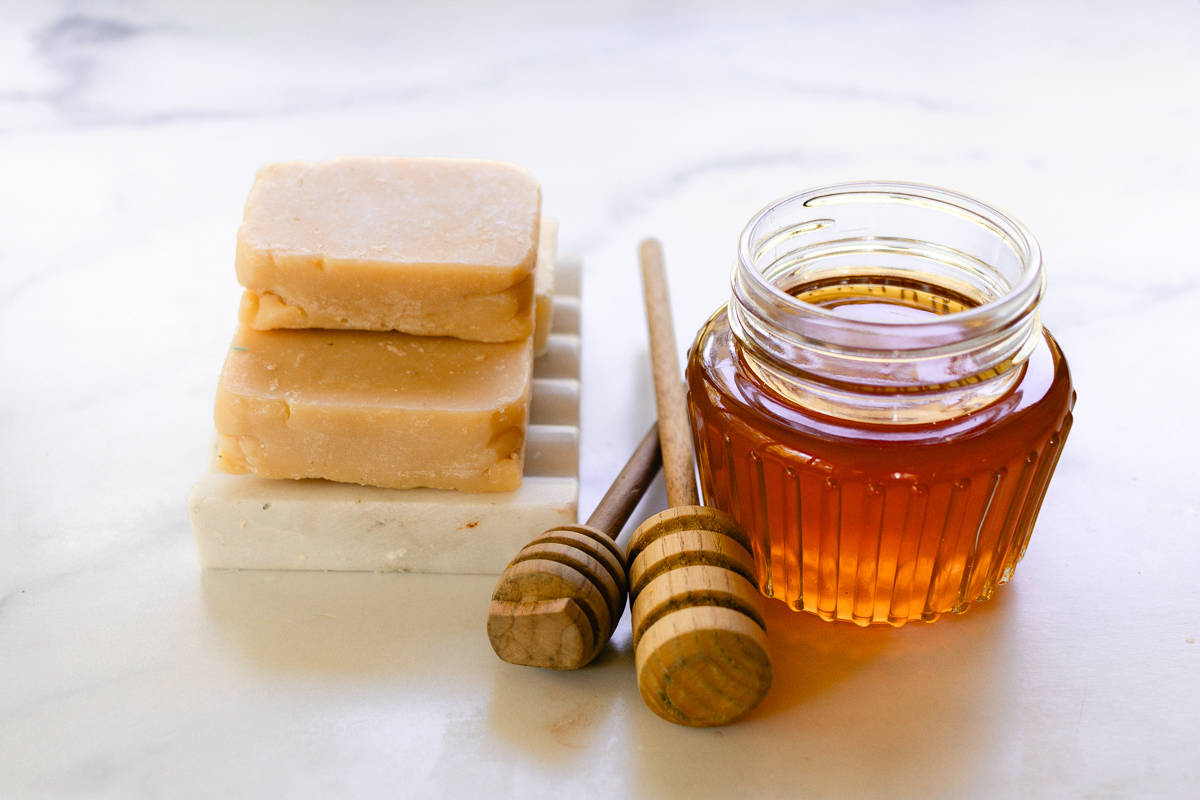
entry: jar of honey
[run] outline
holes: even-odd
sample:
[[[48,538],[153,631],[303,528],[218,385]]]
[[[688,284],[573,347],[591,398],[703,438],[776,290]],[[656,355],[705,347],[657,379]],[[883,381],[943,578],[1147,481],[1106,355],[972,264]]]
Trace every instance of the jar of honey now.
[[[740,238],[730,302],[705,322],[690,351],[687,374],[690,414],[705,502],[732,514],[751,536],[761,592],[828,620],[899,624],[963,611],[1009,581],[1025,550],[1071,422],[1075,395],[1064,356],[1038,316],[1045,281],[1039,246],[1024,225],[984,203],[945,189],[905,183],[850,183],[807,191],[775,202],[750,219]]]

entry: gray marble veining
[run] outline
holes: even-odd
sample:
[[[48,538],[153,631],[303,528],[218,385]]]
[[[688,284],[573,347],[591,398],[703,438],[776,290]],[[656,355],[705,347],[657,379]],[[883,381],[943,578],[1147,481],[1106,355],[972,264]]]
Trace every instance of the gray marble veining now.
[[[0,662],[0,796],[448,796],[488,786],[493,794],[922,796],[1186,796],[1197,779],[1194,757],[1200,677],[1200,495],[1193,481],[1195,324],[1200,268],[1191,252],[1200,183],[1200,6],[1189,2],[796,4],[564,3],[159,3],[104,0],[9,4],[0,15]],[[665,242],[680,347],[728,294],[728,276],[741,223],[773,198],[803,187],[856,178],[899,178],[953,186],[1014,212],[1039,235],[1050,273],[1044,318],[1066,350],[1079,392],[1075,426],[1019,576],[989,605],[932,626],[862,631],[772,609],[778,687],[751,720],[716,732],[670,729],[640,706],[626,621],[597,665],[571,677],[516,670],[493,659],[481,629],[490,580],[423,576],[200,573],[193,554],[183,498],[204,464],[216,375],[236,319],[233,236],[254,171],[265,161],[346,153],[472,156],[521,162],[542,180],[546,210],[562,220],[562,250],[585,258],[582,510],[593,506],[653,415],[643,327],[624,318],[641,301],[633,248],[647,234]]]

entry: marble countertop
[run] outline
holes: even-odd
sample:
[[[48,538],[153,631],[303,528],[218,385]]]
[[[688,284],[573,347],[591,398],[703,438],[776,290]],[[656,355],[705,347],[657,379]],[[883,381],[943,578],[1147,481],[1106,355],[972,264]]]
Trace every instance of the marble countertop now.
[[[580,9],[558,2],[337,3],[129,2],[6,2],[0,25],[0,797],[168,797],[507,796],[1194,797],[1200,782],[1200,494],[1195,477],[1198,267],[1192,235],[1200,209],[1200,7],[1195,3],[599,3]],[[254,172],[262,162],[350,153],[474,156],[522,163],[542,180],[546,210],[562,220],[562,249],[585,258],[582,510],[592,507],[653,416],[644,326],[627,315],[641,301],[634,251],[640,237],[657,234],[666,248],[680,348],[726,296],[737,231],[754,210],[786,192],[840,180],[885,177],[948,185],[1011,210],[1039,235],[1051,284],[1043,315],[1068,354],[1079,394],[1074,430],[1016,580],[988,604],[937,624],[866,630],[770,609],[776,688],[746,721],[713,731],[675,728],[644,709],[635,686],[628,616],[595,666],[567,675],[511,667],[493,657],[481,627],[493,578],[408,575],[202,572],[196,564],[184,500],[205,459],[215,379],[234,322],[233,238]],[[657,487],[638,516],[665,502]]]

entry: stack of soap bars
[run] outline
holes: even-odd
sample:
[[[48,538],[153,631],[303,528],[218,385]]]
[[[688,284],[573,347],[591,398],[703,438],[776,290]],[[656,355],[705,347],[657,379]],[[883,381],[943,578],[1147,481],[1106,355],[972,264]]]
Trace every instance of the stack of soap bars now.
[[[516,548],[542,527],[574,520],[577,493],[578,329],[552,337],[557,225],[541,216],[541,188],[527,171],[504,163],[450,159],[344,158],[327,162],[270,164],[258,172],[237,237],[236,272],[244,291],[237,330],[219,380],[215,412],[217,442],[212,472],[195,487],[189,503],[202,564],[215,567],[499,572]],[[551,424],[530,425],[531,403],[536,424],[541,405]],[[535,366],[544,363],[551,376],[535,382]]]

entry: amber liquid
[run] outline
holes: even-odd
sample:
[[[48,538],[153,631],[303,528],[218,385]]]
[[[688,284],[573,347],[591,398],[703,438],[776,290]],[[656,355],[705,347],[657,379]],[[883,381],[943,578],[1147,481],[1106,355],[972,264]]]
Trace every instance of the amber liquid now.
[[[934,621],[943,613],[959,613],[1009,581],[1027,546],[1041,504],[1070,426],[1074,394],[1065,360],[1055,340],[1046,332],[1008,392],[980,411],[953,419],[912,425],[869,425],[817,413],[773,391],[751,370],[720,309],[703,327],[692,350],[687,371],[691,417],[705,502],[731,513],[751,535],[762,592],[830,620],[901,625],[910,620]],[[960,311],[972,305],[970,299],[918,283],[839,282],[796,289],[797,296],[853,319],[902,322]]]

